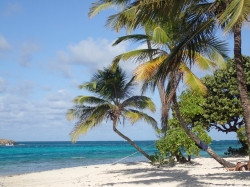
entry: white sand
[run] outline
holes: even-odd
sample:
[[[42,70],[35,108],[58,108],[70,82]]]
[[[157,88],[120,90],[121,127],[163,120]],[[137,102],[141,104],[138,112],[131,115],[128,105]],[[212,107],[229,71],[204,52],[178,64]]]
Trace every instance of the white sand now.
[[[70,168],[34,173],[12,176],[0,177],[0,187],[91,187],[106,186],[125,187],[132,186],[141,187],[139,186],[156,187],[162,186],[171,187],[188,187],[205,186],[203,187],[218,186],[222,187],[227,186],[250,186],[250,172],[248,171],[243,172],[235,171],[226,171],[223,167],[214,160],[210,158],[196,158],[192,164],[177,164],[173,167],[164,167],[158,168],[148,163],[144,162],[109,165],[100,165],[81,167]],[[227,160],[235,163],[239,161],[247,162],[247,158],[227,158]]]

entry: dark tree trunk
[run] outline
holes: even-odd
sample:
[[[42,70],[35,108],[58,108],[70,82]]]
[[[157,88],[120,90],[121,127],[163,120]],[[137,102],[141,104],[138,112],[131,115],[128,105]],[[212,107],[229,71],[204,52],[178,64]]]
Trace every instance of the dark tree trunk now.
[[[241,149],[240,154],[242,153],[242,154],[246,153],[247,149],[248,151],[248,146],[247,142],[240,140],[239,141],[242,147],[241,146],[240,151]]]
[[[237,81],[238,85],[238,89],[242,106],[243,112],[243,117],[245,122],[245,126],[247,139],[249,154],[249,161],[250,159],[250,111],[248,107],[249,105],[248,95],[246,83],[246,79],[244,71],[244,68],[242,60],[241,47],[241,29],[242,25],[241,24],[237,24],[234,29],[234,56],[236,67]]]
[[[177,162],[183,163],[187,162],[187,159],[185,158],[181,152],[180,150],[179,153],[178,151],[175,155]]]
[[[180,112],[176,97],[174,97],[173,101],[174,107],[176,114],[177,118],[179,121],[182,127],[188,136],[200,147],[202,147],[200,141],[198,137],[189,130],[185,123],[180,114]],[[207,148],[206,152],[219,163],[225,167],[234,167],[235,165],[225,160],[220,157],[208,146],[208,150]]]
[[[121,133],[116,127],[116,123],[114,119],[113,124],[113,128],[114,132],[115,132],[124,139],[126,140],[138,151],[148,159],[151,161],[151,160],[150,156],[146,153],[139,147],[131,140],[126,136]]]

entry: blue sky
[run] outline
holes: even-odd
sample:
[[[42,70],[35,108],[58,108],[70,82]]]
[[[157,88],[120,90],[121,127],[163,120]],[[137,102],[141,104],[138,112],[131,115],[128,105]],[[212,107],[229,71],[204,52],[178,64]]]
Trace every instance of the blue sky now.
[[[121,44],[115,47],[111,46],[114,40],[125,34],[124,32],[118,33],[104,27],[107,16],[115,12],[113,10],[105,11],[90,20],[87,15],[90,6],[93,1],[89,0],[55,0],[51,1],[47,0],[40,1],[26,0],[0,0],[0,66],[0,138],[12,139],[17,141],[66,140],[70,140],[69,134],[74,125],[74,122],[68,122],[64,116],[68,108],[72,107],[72,99],[80,94],[88,94],[78,89],[77,86],[82,83],[89,80],[92,75],[96,70],[108,65],[115,56],[131,49],[133,45],[128,43]],[[126,124],[118,128],[133,140],[149,140],[156,139],[155,134],[151,127],[146,124],[140,122],[134,125]],[[78,140],[121,140],[119,136],[113,132],[111,122],[104,123],[98,128],[92,130],[85,136]],[[250,45],[249,28],[243,29],[243,54],[250,55]],[[225,139],[236,139],[235,133],[227,135],[213,131],[210,134],[214,140]],[[148,95],[153,98],[158,108],[157,113],[152,115],[159,120],[159,101],[157,93]],[[130,74],[136,65],[130,63],[125,63],[121,66]],[[231,50],[233,46],[232,37],[225,37],[229,42]],[[201,77],[204,74],[198,73]]]

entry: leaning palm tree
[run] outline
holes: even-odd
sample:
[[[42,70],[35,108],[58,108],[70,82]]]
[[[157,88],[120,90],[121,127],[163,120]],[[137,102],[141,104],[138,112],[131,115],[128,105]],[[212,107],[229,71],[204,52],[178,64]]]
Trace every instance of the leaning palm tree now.
[[[143,112],[143,110],[147,109],[153,112],[155,111],[155,106],[151,99],[145,96],[132,96],[132,90],[135,85],[133,77],[130,81],[126,81],[126,75],[124,71],[119,67],[114,69],[108,68],[104,68],[104,70],[100,70],[92,77],[91,81],[79,86],[79,88],[92,92],[95,96],[79,96],[74,99],[74,108],[68,110],[67,115],[67,119],[70,120],[76,119],[78,120],[74,128],[70,134],[73,142],[82,134],[86,134],[89,130],[101,124],[105,119],[113,121],[113,130],[120,136],[127,141],[141,153],[150,160],[150,156],[146,153],[131,140],[117,129],[117,125],[122,121],[124,124],[124,120],[127,119],[133,124],[139,120],[143,120],[149,124],[154,128],[157,129],[157,123],[155,119]]]

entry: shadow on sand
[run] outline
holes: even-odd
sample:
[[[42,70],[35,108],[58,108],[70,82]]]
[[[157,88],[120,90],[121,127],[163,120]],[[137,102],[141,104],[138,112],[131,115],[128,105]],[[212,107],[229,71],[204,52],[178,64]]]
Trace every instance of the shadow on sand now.
[[[132,180],[128,182],[117,182],[102,184],[105,185],[111,186],[128,185],[132,186],[141,185],[156,185],[156,186],[164,184],[168,187],[168,183],[176,183],[176,186],[186,187],[203,186],[201,187],[210,186],[250,186],[250,172],[229,172],[221,173],[221,172],[210,174],[210,173],[195,175],[189,174],[189,170],[192,170],[192,164],[188,165],[183,165],[183,167],[172,167],[172,169],[168,168],[158,168],[153,166],[151,167],[145,167],[145,169],[132,169],[128,167],[127,169],[123,170],[120,169],[109,171],[109,173],[120,175],[127,177]],[[240,184],[235,184],[234,178],[243,182]],[[136,165],[136,163],[126,163],[127,166]],[[187,170],[188,167],[188,171]]]

